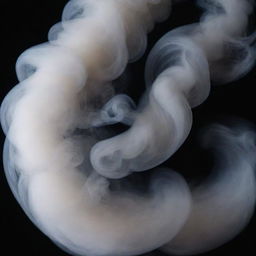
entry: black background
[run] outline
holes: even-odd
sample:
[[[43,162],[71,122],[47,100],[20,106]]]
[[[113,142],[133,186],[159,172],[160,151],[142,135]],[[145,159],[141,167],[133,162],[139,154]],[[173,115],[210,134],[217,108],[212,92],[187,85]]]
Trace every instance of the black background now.
[[[1,14],[0,17],[1,41],[2,45],[1,50],[1,67],[0,100],[2,101],[6,94],[17,82],[14,66],[17,58],[24,50],[32,46],[46,41],[49,28],[60,20],[63,7],[67,1],[63,0],[12,1],[6,0],[1,0],[0,5]],[[192,131],[186,142],[178,152],[166,163],[186,174],[187,166],[196,171],[186,175],[194,175],[199,177],[205,168],[209,166],[211,161],[204,154],[198,146],[197,139],[197,134],[201,127],[216,121],[223,121],[228,116],[236,116],[248,120],[256,125],[255,106],[256,108],[254,89],[256,78],[255,67],[248,75],[238,81],[222,86],[213,88],[210,96],[205,103],[193,110],[194,116],[194,121]],[[14,199],[8,186],[1,165],[1,182],[0,186],[1,210],[1,229],[2,233],[1,244],[1,255],[63,256],[68,254],[59,249],[30,222]],[[188,1],[174,7],[171,18],[168,21],[158,25],[154,31],[149,36],[149,50],[159,37],[173,27],[197,21],[201,11],[194,6],[194,1]],[[242,233],[232,241],[221,247],[204,255],[215,256],[224,254],[227,255],[236,253],[244,255],[255,255],[256,251],[255,240],[255,216]],[[143,79],[143,73],[146,54],[138,63],[129,66],[129,72],[134,74],[131,82],[136,85],[126,91],[137,101],[144,90]],[[161,256],[166,255],[158,251],[146,255],[157,256]],[[1,132],[1,145],[3,145],[4,137]]]

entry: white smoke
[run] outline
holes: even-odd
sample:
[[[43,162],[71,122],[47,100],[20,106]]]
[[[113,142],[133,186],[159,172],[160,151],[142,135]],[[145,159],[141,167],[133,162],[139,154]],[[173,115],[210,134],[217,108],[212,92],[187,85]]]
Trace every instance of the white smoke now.
[[[198,187],[189,186],[181,174],[166,168],[156,168],[148,182],[142,180],[143,192],[136,189],[125,179],[131,173],[145,171],[156,167],[172,156],[188,137],[192,123],[192,108],[201,104],[209,95],[211,81],[218,84],[234,81],[249,72],[255,61],[255,34],[247,35],[248,19],[253,10],[253,0],[201,0],[197,2],[205,11],[199,23],[174,29],[161,38],[150,53],[146,65],[145,79],[148,89],[137,109],[132,99],[124,94],[116,94],[111,82],[123,73],[128,62],[134,61],[141,57],[147,46],[147,33],[153,29],[155,23],[167,19],[171,10],[172,0],[71,0],[64,9],[62,22],[52,27],[49,33],[49,42],[27,50],[19,57],[16,67],[19,83],[6,97],[1,106],[1,123],[6,136],[4,152],[4,163],[7,179],[16,198],[32,221],[59,246],[73,255],[137,255],[159,248],[172,254],[185,255],[200,253],[217,247],[236,236],[248,222],[253,213],[256,198],[255,169],[255,133],[253,128],[241,124],[232,130],[220,125],[212,126],[203,138],[205,146],[214,148],[220,154],[218,164],[210,177]],[[121,122],[131,127],[119,135],[112,135],[102,131],[98,135],[98,129],[104,130],[104,126]]]

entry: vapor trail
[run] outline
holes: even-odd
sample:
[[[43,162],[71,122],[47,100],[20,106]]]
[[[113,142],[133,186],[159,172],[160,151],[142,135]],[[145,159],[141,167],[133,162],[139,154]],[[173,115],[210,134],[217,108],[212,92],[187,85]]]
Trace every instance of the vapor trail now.
[[[142,180],[142,190],[135,189],[126,176],[134,172],[139,172],[154,168],[169,158],[182,145],[189,133],[192,123],[192,108],[202,103],[209,96],[211,82],[226,83],[245,75],[255,63],[255,34],[246,35],[248,19],[253,10],[253,2],[248,0],[221,0],[197,1],[205,11],[200,23],[185,26],[169,32],[153,48],[147,60],[145,78],[148,90],[137,109],[131,98],[122,94],[116,96],[111,82],[123,73],[128,62],[135,61],[144,53],[147,43],[146,34],[153,29],[154,24],[167,18],[171,8],[171,0],[71,0],[65,7],[61,23],[54,25],[49,32],[49,42],[29,49],[20,56],[16,65],[17,75],[20,83],[8,94],[1,106],[1,123],[7,138],[4,150],[4,162],[7,179],[16,198],[32,221],[61,248],[75,255],[137,255],[159,248],[174,254],[195,254],[215,248],[234,237],[247,223],[252,215],[255,203],[255,131],[247,125],[240,125],[233,130],[222,126],[213,126],[205,136],[204,141],[206,146],[216,148],[221,154],[216,170],[200,187],[190,187],[181,175],[167,168],[159,168],[154,171],[148,184]],[[104,125],[122,122],[131,127],[125,132],[114,136],[104,131]]]

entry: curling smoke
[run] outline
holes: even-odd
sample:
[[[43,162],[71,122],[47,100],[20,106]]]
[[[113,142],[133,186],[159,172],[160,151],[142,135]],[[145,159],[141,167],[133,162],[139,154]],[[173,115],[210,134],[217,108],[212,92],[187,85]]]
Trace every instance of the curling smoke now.
[[[154,171],[149,182],[143,192],[133,189],[131,184],[124,182],[126,176],[134,172],[141,172],[158,166],[176,152],[188,135],[192,124],[192,108],[202,103],[210,93],[210,81],[217,83],[227,83],[245,75],[255,62],[255,35],[246,35],[248,19],[253,9],[251,0],[221,0],[197,1],[206,12],[199,23],[178,28],[168,33],[158,42],[149,55],[146,66],[146,81],[148,92],[137,109],[131,98],[123,94],[115,95],[111,82],[122,74],[128,62],[137,60],[145,51],[147,43],[146,34],[153,29],[154,24],[167,18],[171,9],[171,0],[72,0],[65,6],[62,22],[52,27],[49,33],[49,42],[27,50],[18,59],[16,69],[20,83],[7,95],[1,107],[1,123],[7,138],[4,149],[4,162],[7,179],[16,198],[32,221],[61,248],[75,255],[135,255],[144,253],[160,247],[165,251],[174,254],[196,254],[212,249],[233,238],[248,222],[253,213],[255,202],[255,134],[252,128],[240,125],[234,130],[216,124],[205,135],[204,142],[206,146],[215,148],[220,154],[219,164],[208,179],[198,187],[190,187],[181,175],[172,170],[159,168]],[[97,129],[120,121],[131,127],[121,134],[100,140]]]

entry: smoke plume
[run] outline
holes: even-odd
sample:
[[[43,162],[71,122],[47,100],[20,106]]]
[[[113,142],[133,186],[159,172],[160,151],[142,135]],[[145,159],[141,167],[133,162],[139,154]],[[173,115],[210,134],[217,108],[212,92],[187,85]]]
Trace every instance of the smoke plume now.
[[[192,125],[192,109],[205,101],[209,95],[211,84],[226,84],[244,76],[255,63],[255,34],[247,34],[248,20],[253,11],[253,0],[198,0],[197,4],[202,8],[203,14],[199,22],[171,30],[158,41],[149,54],[145,69],[145,81],[147,89],[138,106],[128,95],[116,93],[113,83],[124,71],[128,63],[136,61],[144,54],[147,46],[147,34],[153,29],[155,24],[168,18],[178,1],[160,0],[70,0],[64,9],[61,22],[53,26],[49,32],[49,42],[28,49],[17,59],[16,70],[19,82],[8,94],[1,105],[1,123],[6,136],[4,151],[4,163],[7,180],[17,200],[33,223],[62,249],[74,255],[119,256],[139,255],[158,248],[172,254],[187,255],[201,253],[217,247],[230,240],[244,228],[253,214],[256,199],[255,166],[256,157],[255,129],[248,124],[239,123],[233,128],[217,124],[209,127],[202,137],[203,145],[215,152],[216,163],[209,177],[197,186],[190,185],[179,172],[159,166],[176,152],[186,140]],[[118,123],[124,124],[129,128],[120,134],[112,134],[106,127]],[[149,178],[143,180],[143,173],[149,171]],[[135,183],[131,180],[134,174],[137,178]]]

